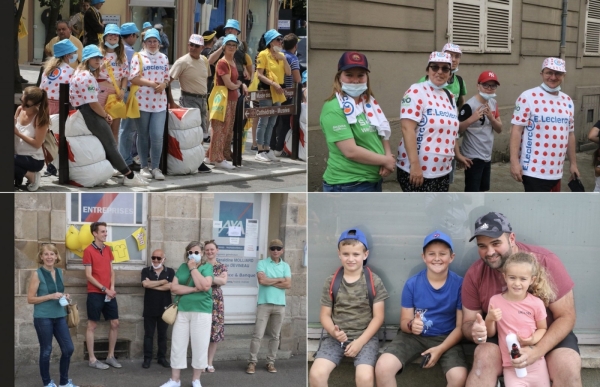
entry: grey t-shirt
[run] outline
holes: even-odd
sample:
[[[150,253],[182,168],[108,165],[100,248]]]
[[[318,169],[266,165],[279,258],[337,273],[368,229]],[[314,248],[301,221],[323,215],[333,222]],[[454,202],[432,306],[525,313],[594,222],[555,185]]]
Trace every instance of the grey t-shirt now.
[[[493,129],[488,118],[485,115],[480,119],[471,124],[463,134],[463,139],[460,147],[460,151],[463,156],[473,159],[473,158],[480,159],[487,162],[491,160],[491,156],[493,145]],[[467,101],[461,108],[459,112],[459,121],[462,122],[466,120],[483,104],[474,96]],[[496,118],[499,116],[496,99],[491,98],[488,102],[489,107]]]

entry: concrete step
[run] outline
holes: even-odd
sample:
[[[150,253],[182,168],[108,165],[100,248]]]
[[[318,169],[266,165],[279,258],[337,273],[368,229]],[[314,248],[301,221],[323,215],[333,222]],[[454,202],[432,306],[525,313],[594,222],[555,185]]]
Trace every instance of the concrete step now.
[[[252,334],[230,334],[227,330],[225,333],[225,340],[219,343],[219,348],[228,349],[244,349],[249,350],[250,344],[252,338]],[[261,342],[261,348],[266,347],[268,344],[270,337],[264,336]]]
[[[249,341],[247,346],[245,350],[239,349],[229,349],[218,347],[215,356],[214,361],[225,361],[244,360],[248,360],[249,356]],[[288,351],[278,350],[276,355],[276,359],[281,360],[290,359],[292,352]],[[267,347],[262,344],[257,357],[260,360],[265,360],[267,355]]]
[[[226,337],[228,337],[232,335],[251,335],[253,332],[255,324],[235,324],[231,325],[225,324],[224,328]]]

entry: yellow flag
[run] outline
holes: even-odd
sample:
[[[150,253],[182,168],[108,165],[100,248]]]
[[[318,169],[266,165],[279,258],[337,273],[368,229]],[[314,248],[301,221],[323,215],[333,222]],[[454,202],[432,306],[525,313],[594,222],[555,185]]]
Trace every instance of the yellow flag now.
[[[114,258],[114,263],[125,262],[130,260],[126,243],[126,239],[110,242],[105,242],[105,244],[111,248]]]
[[[146,243],[146,233],[144,229],[145,228],[140,227],[131,234],[134,238],[137,244],[138,250],[139,251],[140,251],[146,248],[147,244]]]

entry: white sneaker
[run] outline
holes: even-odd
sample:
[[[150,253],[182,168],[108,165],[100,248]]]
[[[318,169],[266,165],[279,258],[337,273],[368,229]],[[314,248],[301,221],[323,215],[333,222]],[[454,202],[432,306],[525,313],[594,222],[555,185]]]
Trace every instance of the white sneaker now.
[[[34,192],[32,191],[37,191],[41,183],[41,178],[42,174],[40,170],[39,172],[35,172],[35,177],[34,181],[30,182],[27,186],[28,191]]]
[[[179,387],[181,386],[181,382],[176,382],[171,379],[168,379],[170,380],[159,387]]]
[[[210,165],[214,165],[216,163],[211,162],[209,158],[205,157],[204,160],[204,164]]]
[[[113,169],[113,175],[111,176],[116,177],[123,176],[121,172],[115,169]]]
[[[199,379],[195,379],[197,380],[192,381],[192,387],[202,387]]]
[[[265,162],[269,162],[271,161],[269,157],[267,155],[266,157],[266,152],[256,153],[255,160],[258,161]]]
[[[281,157],[283,151],[273,151],[274,155],[278,157]]]
[[[134,178],[130,179],[125,176],[123,179],[124,179],[123,184],[125,186],[148,186],[149,182],[144,179],[140,174],[136,174],[133,172],[131,173],[134,173]]]
[[[270,161],[275,161],[279,162],[280,161],[275,155],[273,150],[269,150],[268,152],[264,153]]]
[[[150,172],[148,167],[141,169],[139,174],[144,178],[149,179],[153,178],[153,174]]]
[[[214,164],[215,168],[218,168],[230,170],[235,169],[235,166],[230,163],[226,160],[224,160],[220,162],[217,162]]]
[[[157,180],[165,180],[165,177],[161,170],[158,168],[154,168],[151,172],[154,179]]]

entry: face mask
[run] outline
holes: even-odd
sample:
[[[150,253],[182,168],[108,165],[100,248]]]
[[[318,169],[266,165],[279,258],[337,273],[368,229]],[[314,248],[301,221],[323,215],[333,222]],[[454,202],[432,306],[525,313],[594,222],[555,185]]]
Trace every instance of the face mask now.
[[[202,257],[198,254],[191,254],[193,255],[188,255],[189,260],[190,259],[194,259],[197,263],[200,262],[201,258]]]
[[[155,266],[153,263],[152,266],[155,270],[161,269],[159,268],[162,267],[162,263],[159,263],[159,264]]]
[[[366,83],[362,83],[356,84],[346,83],[342,82],[342,91],[352,97],[357,97],[364,93],[368,88]]]
[[[95,68],[88,64],[89,71],[92,72],[94,72],[98,69],[96,68]]]
[[[273,47],[274,51],[275,51],[279,53],[282,51],[282,48],[278,46],[275,46]]]
[[[458,67],[455,69],[451,70],[452,75],[453,74],[455,73],[460,69]]]
[[[78,60],[78,56],[76,54],[72,54],[71,58],[69,59],[69,63],[74,63]]]
[[[119,45],[118,43],[114,44],[108,43],[109,42],[104,42],[104,45],[109,48],[112,49],[114,49],[118,47]]]
[[[436,85],[428,79],[427,81],[428,85],[435,89],[440,90],[447,86],[448,84],[446,81],[443,85],[439,86]]]
[[[546,91],[550,93],[555,92],[557,92],[561,90],[561,86],[560,85],[555,88],[551,88],[544,83],[542,83],[540,87]]]
[[[481,92],[479,92],[479,95],[487,101],[491,99],[496,97],[496,94],[488,94]]]
[[[152,55],[156,54],[156,53],[160,51],[158,49],[152,50],[151,50],[148,48],[146,48],[146,52]]]

